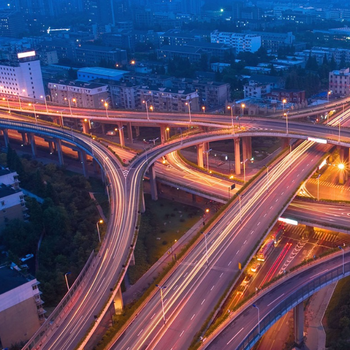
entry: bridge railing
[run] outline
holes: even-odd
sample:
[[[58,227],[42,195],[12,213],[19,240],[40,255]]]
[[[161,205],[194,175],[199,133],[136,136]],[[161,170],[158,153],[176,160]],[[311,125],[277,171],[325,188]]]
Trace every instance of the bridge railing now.
[[[92,251],[86,263],[78,276],[73,284],[57,306],[43,324],[38,330],[25,345],[21,350],[31,350],[36,349],[36,346],[40,344],[44,338],[50,334],[50,329],[54,329],[56,319],[58,319],[60,314],[65,308],[68,304],[74,294],[80,286],[90,267],[91,266],[95,256],[94,251]]]
[[[314,279],[301,287],[298,290],[276,306],[270,313],[260,320],[260,335],[258,325],[254,328],[240,344],[237,348],[237,350],[242,350],[251,349],[257,342],[262,335],[279,319],[289,311],[319,290],[335,281],[350,275],[350,265],[344,264]]]

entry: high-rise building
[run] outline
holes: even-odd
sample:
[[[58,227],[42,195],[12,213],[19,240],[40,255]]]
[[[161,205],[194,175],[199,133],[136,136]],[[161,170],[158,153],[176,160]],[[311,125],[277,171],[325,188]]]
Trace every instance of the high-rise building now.
[[[16,58],[7,62],[7,64],[0,65],[0,92],[3,94],[13,95],[27,97],[35,99],[39,99],[45,95],[40,64],[40,60],[36,59],[36,55],[35,51],[30,51],[28,52],[18,53]]]

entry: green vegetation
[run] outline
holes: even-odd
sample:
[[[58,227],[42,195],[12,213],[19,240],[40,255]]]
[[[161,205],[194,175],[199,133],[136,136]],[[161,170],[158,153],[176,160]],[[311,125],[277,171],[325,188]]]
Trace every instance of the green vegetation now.
[[[326,322],[327,348],[333,350],[345,350],[349,349],[350,325],[350,301],[349,297],[350,293],[350,278],[346,277],[338,282],[325,314]]]
[[[98,242],[96,231],[96,223],[99,217],[95,202],[90,198],[89,191],[93,191],[90,184],[83,176],[68,174],[53,164],[44,165],[38,161],[18,157],[15,151],[9,148],[5,165],[14,170],[20,175],[21,187],[32,192],[45,200],[41,206],[34,198],[26,197],[26,204],[30,218],[28,223],[20,220],[11,220],[0,236],[0,244],[5,245],[9,252],[9,256],[12,261],[19,263],[19,257],[29,253],[34,253],[36,259],[35,276],[41,283],[41,289],[46,305],[55,305],[66,292],[64,273],[71,272],[69,279],[71,284],[81,270],[92,250],[97,246]],[[94,191],[104,192],[102,184],[95,181]],[[4,156],[1,156],[0,161],[4,161]]]
[[[152,201],[149,195],[146,195],[146,211],[142,216],[138,238],[135,249],[135,255],[136,265],[128,268],[128,274],[132,285],[163,255],[167,252],[170,254],[172,245],[197,222],[202,214],[201,210],[197,208],[165,199],[160,199],[157,201]]]

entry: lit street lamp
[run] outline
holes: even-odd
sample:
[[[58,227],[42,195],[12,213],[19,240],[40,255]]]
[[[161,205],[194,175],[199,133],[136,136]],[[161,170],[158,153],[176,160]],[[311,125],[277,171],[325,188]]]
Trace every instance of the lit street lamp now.
[[[189,121],[190,125],[191,123],[191,101],[187,102],[186,101],[185,105],[188,106]]]
[[[157,286],[160,291],[160,293],[162,308],[162,310],[164,325],[166,322],[164,307],[163,294],[163,289],[166,289],[166,286],[161,286],[157,284],[156,283],[156,288]]]
[[[144,103],[146,107],[146,111],[147,119],[149,122],[149,115],[148,106],[148,102],[149,101],[146,100],[142,101],[143,105]]]
[[[104,104],[106,112],[106,117],[108,118],[109,117],[108,114],[108,104],[106,101]]]
[[[282,100],[283,110],[283,115],[284,113],[284,109],[285,105],[287,102],[287,100],[285,99]]]
[[[286,119],[286,133],[288,136],[289,131],[288,124],[288,112],[284,113],[283,114]]]
[[[8,98],[2,98],[3,101],[7,100],[5,101],[7,101],[8,111],[10,114],[11,112],[10,106]]]
[[[103,224],[103,220],[101,218],[96,224],[98,236],[99,241],[101,244],[101,238],[99,224]]]
[[[254,304],[251,305],[258,310],[258,333],[260,336],[260,311],[258,306]]]
[[[327,92],[327,100],[329,103],[329,99],[332,92],[332,90],[331,90]]]
[[[320,198],[319,197],[319,179],[321,175],[320,173],[317,177],[317,200],[318,202]]]
[[[246,174],[245,167],[246,169],[245,164],[249,159],[247,159],[244,161],[240,163],[243,164],[244,174],[244,184],[246,180]]]
[[[206,153],[206,162],[207,170],[209,173],[209,153],[213,150],[211,149],[208,150],[203,152]]]
[[[266,183],[267,193],[269,190],[269,179],[268,175],[269,177],[268,166],[264,165],[265,168],[266,166]]]
[[[233,130],[233,135],[234,133],[234,129],[233,114],[233,107],[231,106],[227,106],[227,110],[228,109],[230,110],[231,118],[231,126]]]
[[[341,122],[343,119],[343,117],[341,117],[339,121],[338,127],[339,125],[338,139],[338,143],[340,143],[340,134]]]
[[[65,272],[65,280],[68,292],[70,288],[68,281],[68,277],[67,277],[70,273],[71,275],[71,272],[67,272],[66,274]]]
[[[37,117],[35,107],[35,103],[29,103],[28,106],[33,106],[33,110],[35,119],[36,124],[37,122]]]
[[[72,115],[72,110],[71,106],[70,99],[65,97],[64,100],[67,101],[68,101],[69,108],[71,117]]]
[[[44,99],[46,110],[47,114],[48,112],[48,108],[47,103],[46,96],[41,95],[40,98],[43,99]]]
[[[159,139],[157,136],[157,138],[149,140],[149,142],[153,142],[153,146],[155,146],[155,142]]]

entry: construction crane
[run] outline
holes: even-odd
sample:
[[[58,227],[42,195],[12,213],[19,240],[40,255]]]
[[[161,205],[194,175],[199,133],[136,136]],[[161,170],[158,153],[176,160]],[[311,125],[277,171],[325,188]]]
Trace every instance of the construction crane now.
[[[65,28],[51,29],[51,28],[50,26],[47,30],[47,33],[50,34],[50,32],[57,31],[68,31],[71,29],[69,28]]]

